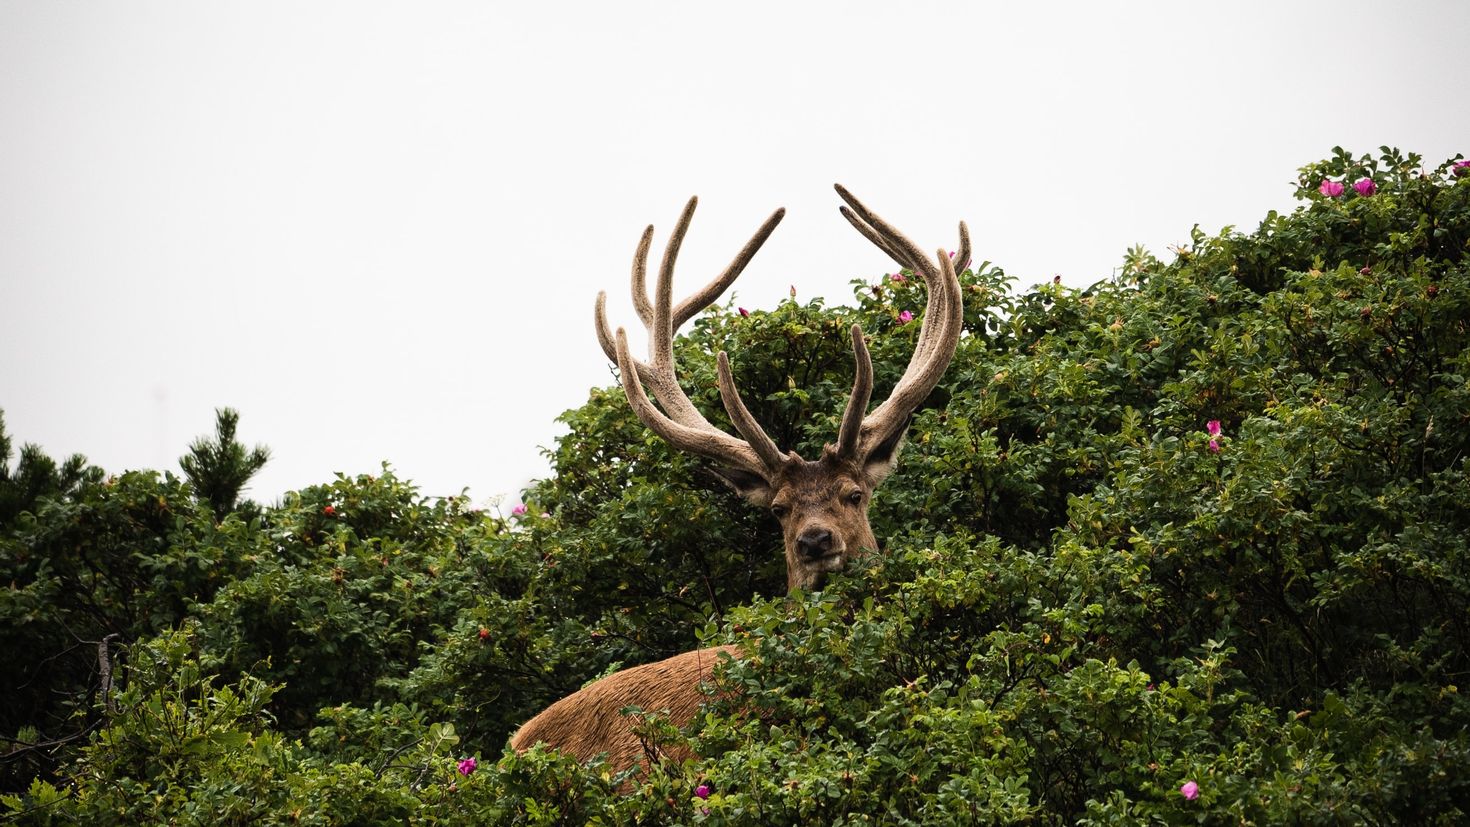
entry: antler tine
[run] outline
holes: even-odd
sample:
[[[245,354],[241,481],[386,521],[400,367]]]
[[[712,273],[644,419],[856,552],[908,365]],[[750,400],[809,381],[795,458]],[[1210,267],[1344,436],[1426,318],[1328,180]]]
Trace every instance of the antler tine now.
[[[938,291],[942,297],[938,302],[930,302],[935,314],[924,319],[925,333],[933,326],[934,334],[928,338],[929,345],[926,351],[917,347],[907,369],[887,399],[864,419],[861,451],[865,453],[872,447],[882,443],[897,428],[902,428],[910,415],[924,400],[938,383],[952,358],[962,332],[963,308],[957,276],[949,257],[941,250],[938,257],[940,272]]]
[[[606,317],[606,291],[599,291],[596,302],[595,311],[595,329],[599,343],[607,356],[613,363],[619,363],[614,338],[610,331]],[[636,359],[630,360],[641,381],[650,385],[654,384],[651,366]]]
[[[645,378],[654,389],[654,394],[671,419],[687,426],[718,432],[695,407],[678,383],[673,356],[673,335],[678,325],[674,322],[672,306],[672,279],[679,251],[697,205],[697,198],[692,197],[686,205],[666,245],[655,289],[652,320],[648,327],[649,334],[650,368],[646,373],[640,371],[640,378]]]
[[[919,338],[905,371],[886,401],[863,419],[858,448],[859,454],[865,454],[901,427],[938,382],[952,357],[962,329],[963,306],[956,272],[968,263],[970,252],[968,229],[964,223],[960,223],[960,249],[953,259],[942,249],[932,261],[915,244],[862,203],[841,185],[835,185],[836,191],[851,208],[842,210],[845,217],[867,238],[897,262],[918,272],[925,281],[928,292]]]
[[[971,262],[971,244],[967,224],[963,221],[959,221],[959,234],[960,244],[958,252],[954,259],[954,269],[957,274],[967,270]]]
[[[862,223],[853,220],[854,216],[844,213],[856,228],[898,263],[926,275],[934,275],[934,268],[920,248],[895,228],[873,212],[841,185],[837,184],[835,188],[839,195],[851,207],[851,211]],[[868,229],[864,231],[863,224],[867,225]],[[882,239],[876,241],[875,236]]]
[[[744,403],[734,382],[727,354],[722,350],[717,355],[717,365],[718,387],[723,404],[735,427],[769,470],[780,466],[785,460],[778,447],[753,417]]]
[[[596,299],[595,306],[594,322],[596,335],[600,346],[611,361],[616,362],[617,358],[615,339],[608,325],[606,314],[606,304],[607,296],[606,291],[599,291]]]
[[[616,350],[621,382],[627,399],[641,422],[677,449],[702,456],[745,470],[760,474],[768,473],[767,467],[751,445],[711,426],[706,421],[702,427],[677,421],[659,411],[639,384],[624,329],[618,328],[616,335]]]
[[[670,321],[672,330],[676,330],[712,303],[735,281],[766,241],[785,215],[785,208],[778,208],[762,224],[726,268],[706,285],[679,303],[673,310]],[[692,197],[686,206],[668,243],[660,269],[660,290],[666,274],[671,282],[674,265],[697,204],[697,197]],[[635,304],[643,292],[642,271],[635,267]],[[655,301],[653,319],[657,320],[657,301]],[[651,321],[640,312],[640,317],[647,323]]]
[[[944,300],[944,291],[936,285],[937,277],[933,264],[926,259],[915,244],[894,227],[882,219],[838,183],[835,188],[839,194],[853,208],[839,207],[840,213],[863,235],[901,265],[917,272],[925,281],[928,294],[918,342],[905,369],[905,377],[912,373],[916,365],[922,362],[931,348],[936,326],[926,321],[935,317],[938,310],[938,303]]]
[[[765,221],[722,273],[700,290],[679,303],[674,311],[673,327],[677,329],[721,296],[726,289],[735,281],[784,217],[786,209],[778,208]]]
[[[924,316],[925,321],[921,323],[920,337],[903,376],[910,376],[916,366],[924,361],[932,349],[936,334],[935,325],[927,321],[942,312],[940,306],[945,297],[945,291],[936,283],[940,276],[933,263],[926,258],[916,244],[866,206],[845,188],[838,184],[834,188],[852,208],[840,207],[840,211],[857,230],[902,266],[915,271],[924,279],[928,292]],[[968,232],[962,225],[961,232],[961,249],[968,248]],[[938,257],[947,258],[942,250]]]
[[[672,326],[675,331],[720,297],[739,276],[784,217],[786,209],[780,208],[773,212],[725,269],[701,289],[679,303],[673,311]],[[640,319],[647,327],[653,324],[653,304],[647,299],[646,282],[646,263],[654,228],[651,224],[645,230],[635,254],[632,271],[632,295],[635,308]],[[598,341],[610,361],[617,362],[612,331],[605,317],[605,291],[599,293],[595,322]],[[635,359],[642,376],[649,366]],[[691,213],[698,199],[691,199],[685,213]]]
[[[895,228],[885,222],[840,185],[836,185],[837,192],[854,208],[839,207],[839,211],[860,233],[900,265],[922,273],[932,267],[916,245]],[[968,267],[971,257],[971,246],[967,225],[962,220],[959,224],[959,248],[954,260],[956,273],[962,272]]]
[[[655,227],[650,224],[645,228],[633,258],[631,294],[635,310],[641,321],[647,326],[652,322],[652,306],[647,298],[645,286],[647,259]],[[596,304],[595,317],[596,331],[599,343],[608,359],[616,364],[617,358],[613,335],[606,319],[606,291],[599,291]],[[634,359],[642,377],[646,375],[649,366]]]
[[[918,268],[902,253],[896,249],[880,234],[845,206],[841,206],[838,211],[866,238],[902,267],[917,270]]]
[[[847,458],[856,458],[862,426],[871,395],[873,380],[872,362],[859,324],[854,324],[851,328],[852,343],[856,367],[853,387],[841,423],[838,441],[838,455]]]
[[[911,364],[918,360],[927,359],[936,342],[943,339],[940,327],[927,322],[941,311],[937,301],[948,301],[950,291],[946,289],[937,289],[934,280],[925,279],[929,294],[926,302],[925,315],[920,339],[911,358]],[[958,252],[947,255],[943,249],[938,250],[937,259],[942,260],[948,258],[956,275],[955,297],[953,301],[960,302],[957,281],[957,275],[967,269],[971,258],[971,248],[967,225],[962,220],[959,224],[959,238],[960,244]]]
[[[651,303],[647,297],[646,282],[647,260],[655,227],[651,224],[645,228],[636,251],[632,268],[631,294],[636,313],[645,326],[651,324],[653,311]],[[693,210],[694,198],[686,207],[686,212]]]

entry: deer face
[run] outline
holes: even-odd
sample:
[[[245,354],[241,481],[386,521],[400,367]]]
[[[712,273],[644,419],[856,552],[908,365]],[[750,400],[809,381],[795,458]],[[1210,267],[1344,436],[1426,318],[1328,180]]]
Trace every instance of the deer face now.
[[[722,479],[752,504],[768,509],[782,526],[789,589],[813,590],[821,587],[830,573],[841,571],[858,556],[878,550],[878,543],[870,527],[868,513],[873,492],[893,467],[897,451],[897,439],[890,445],[882,446],[863,465],[843,457],[830,445],[817,462],[806,461],[793,454],[770,477],[746,474],[730,469],[717,470]]]
[[[877,543],[869,524],[868,509],[873,488],[872,481],[850,464],[827,454],[818,462],[794,461],[782,474],[769,506],[770,510],[782,525],[788,576],[788,589],[819,589],[829,573],[843,570],[854,557],[877,550]]]

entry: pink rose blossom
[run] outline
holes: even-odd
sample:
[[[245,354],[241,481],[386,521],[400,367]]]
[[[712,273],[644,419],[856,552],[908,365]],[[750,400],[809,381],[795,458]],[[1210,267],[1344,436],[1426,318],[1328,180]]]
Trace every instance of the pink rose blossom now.
[[[904,283],[906,279],[901,272],[896,272],[888,276],[888,278],[891,282],[898,283]]]
[[[898,316],[900,322],[905,324],[911,322],[914,317],[910,311],[904,310]]]
[[[1345,189],[1344,185],[1338,182],[1323,179],[1318,189],[1321,194],[1325,196],[1334,198],[1340,196],[1344,193]]]
[[[699,784],[694,791],[695,796],[701,799],[706,799],[711,795],[711,790],[709,786],[705,784]]]
[[[1207,422],[1206,429],[1210,436],[1219,436],[1221,432],[1221,424],[1219,420],[1211,420]]]
[[[1218,441],[1214,439],[1211,439],[1208,444],[1208,448],[1211,453],[1218,453],[1221,451],[1221,447]]]
[[[1361,196],[1366,197],[1374,195],[1377,189],[1376,183],[1370,178],[1364,177],[1353,184],[1354,190]]]
[[[1193,781],[1186,781],[1180,788],[1180,794],[1187,800],[1192,801],[1197,799],[1199,795],[1199,785]]]
[[[1462,176],[1470,174],[1470,160],[1460,160],[1455,162],[1452,168],[1453,174],[1456,176]]]
[[[474,772],[477,767],[477,763],[476,759],[472,757],[468,757],[458,762],[458,772],[463,776],[467,776]]]
[[[749,317],[749,311],[745,308],[741,307],[737,307],[737,311],[741,317]]]
[[[514,506],[511,510],[511,515],[517,517],[524,516],[527,512],[527,508],[525,504],[521,503]]]

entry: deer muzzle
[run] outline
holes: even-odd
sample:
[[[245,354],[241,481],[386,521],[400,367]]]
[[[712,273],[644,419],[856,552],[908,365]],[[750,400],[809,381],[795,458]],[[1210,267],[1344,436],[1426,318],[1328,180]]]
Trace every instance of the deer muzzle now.
[[[829,529],[812,527],[804,530],[797,536],[796,543],[799,558],[806,563],[811,563],[836,554],[834,550],[834,535]]]

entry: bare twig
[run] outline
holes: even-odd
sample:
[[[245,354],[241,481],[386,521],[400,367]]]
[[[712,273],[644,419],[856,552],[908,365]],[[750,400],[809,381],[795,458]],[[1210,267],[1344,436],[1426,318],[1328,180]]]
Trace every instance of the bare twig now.
[[[113,682],[112,677],[112,665],[110,657],[110,643],[121,636],[116,633],[112,633],[103,637],[98,644],[98,659],[100,679],[100,696],[106,710],[109,714],[114,714],[117,710],[112,697]]]

